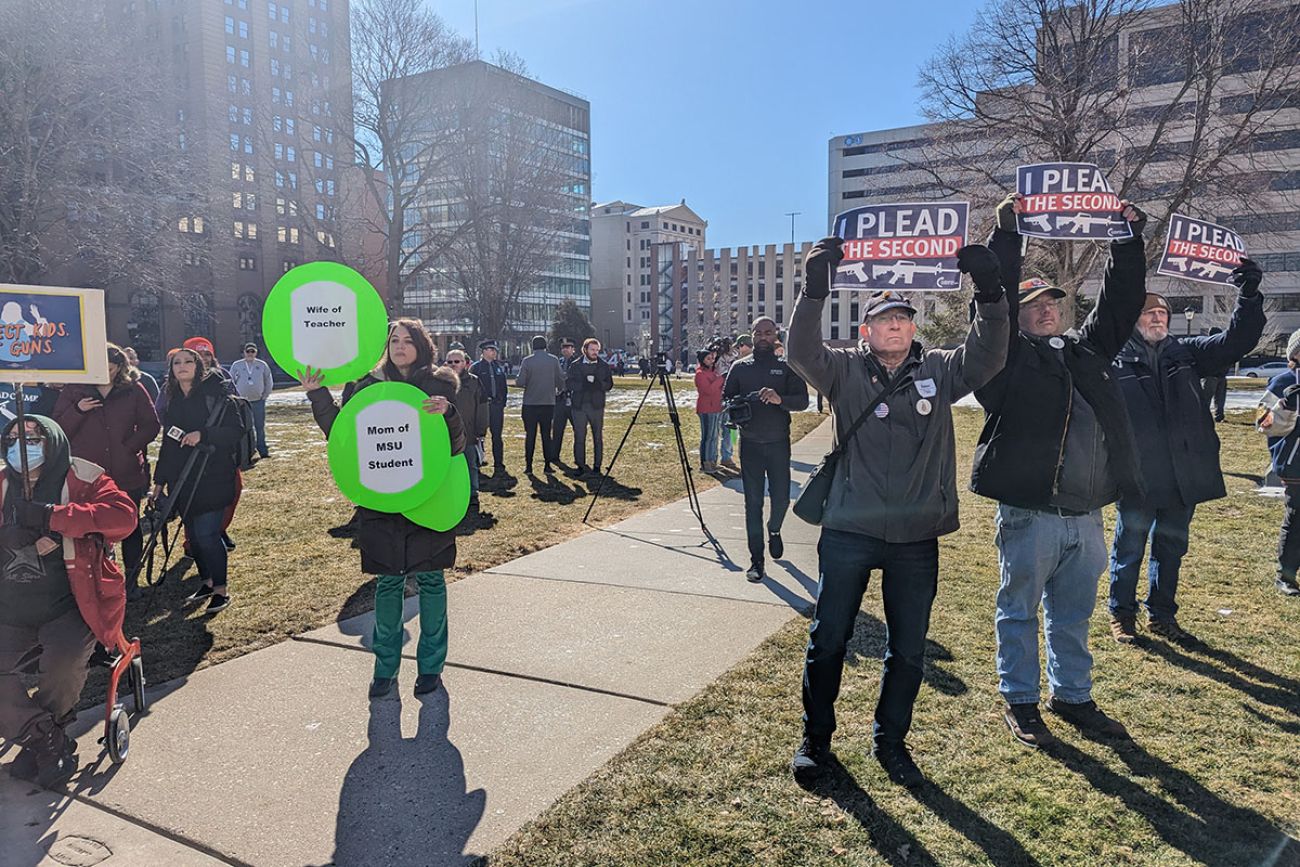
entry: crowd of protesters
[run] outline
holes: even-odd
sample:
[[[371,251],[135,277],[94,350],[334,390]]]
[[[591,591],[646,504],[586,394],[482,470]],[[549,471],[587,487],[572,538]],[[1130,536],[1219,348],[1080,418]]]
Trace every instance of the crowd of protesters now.
[[[828,764],[845,655],[870,576],[879,571],[886,621],[884,662],[873,728],[874,755],[894,783],[913,787],[924,779],[907,746],[939,575],[939,538],[959,529],[953,404],[972,393],[985,414],[969,482],[972,492],[995,501],[999,586],[992,618],[1004,722],[1014,739],[1035,748],[1056,742],[1041,712],[1040,613],[1046,653],[1047,709],[1058,719],[1098,737],[1124,739],[1128,730],[1094,703],[1089,633],[1099,577],[1109,569],[1110,635],[1124,645],[1137,639],[1141,566],[1147,560],[1146,630],[1174,642],[1195,641],[1177,621],[1176,590],[1197,504],[1225,496],[1214,421],[1223,418],[1225,373],[1258,343],[1265,325],[1261,268],[1247,258],[1231,274],[1239,293],[1229,326],[1198,337],[1169,334],[1170,302],[1146,288],[1143,211],[1124,202],[1133,237],[1112,242],[1097,303],[1079,329],[1069,328],[1059,304],[1069,293],[1037,276],[1022,280],[1024,244],[1015,227],[1020,198],[1003,200],[987,243],[962,247],[957,263],[975,287],[970,332],[956,348],[923,350],[917,342],[916,309],[904,294],[880,290],[866,299],[857,348],[831,349],[821,339],[822,312],[843,242],[827,237],[810,250],[785,345],[777,321],[761,316],[736,340],[719,338],[697,354],[694,374],[702,472],[738,474],[743,488],[750,582],[766,581],[766,558],[783,559],[782,527],[791,496],[791,414],[808,408],[810,386],[832,406],[835,450],[828,457],[820,523],[818,595],[802,670],[803,737],[791,765],[800,781],[817,776]],[[22,430],[5,408],[0,504],[0,673],[26,670],[39,680],[32,692],[15,676],[0,676],[0,735],[20,745],[10,773],[50,786],[67,779],[76,768],[75,744],[66,734],[95,644],[113,645],[128,602],[140,598],[148,506],[178,519],[199,580],[186,601],[213,615],[232,605],[229,530],[251,462],[272,456],[265,430],[273,373],[252,342],[224,369],[207,337],[195,337],[169,352],[162,383],[140,370],[130,347],[107,346],[108,382],[96,385],[45,386],[12,396],[27,410]],[[510,387],[520,390],[525,474],[533,478],[538,451],[547,477],[561,468],[588,480],[602,477],[606,397],[630,362],[621,352],[606,356],[599,339],[560,340],[556,356],[541,335],[514,371],[493,339],[479,342],[477,361],[456,343],[443,359],[421,321],[391,322],[381,362],[335,397],[311,368],[298,372],[316,423],[327,436],[342,407],[361,390],[380,382],[407,382],[427,394],[423,411],[445,417],[453,454],[465,454],[470,470],[470,516],[485,518],[479,493],[490,480],[509,479],[502,438]],[[357,508],[348,527],[365,573],[376,576],[372,699],[394,692],[401,656],[405,586],[413,578],[419,594],[416,695],[437,691],[449,649],[445,571],[456,564],[456,530],[435,531],[394,513]],[[1286,492],[1275,587],[1286,596],[1300,596],[1300,338],[1298,331],[1286,345],[1290,369],[1269,383],[1256,421]],[[1101,509],[1118,508],[1114,537],[1106,544]],[[644,379],[661,372],[644,356],[634,363]]]

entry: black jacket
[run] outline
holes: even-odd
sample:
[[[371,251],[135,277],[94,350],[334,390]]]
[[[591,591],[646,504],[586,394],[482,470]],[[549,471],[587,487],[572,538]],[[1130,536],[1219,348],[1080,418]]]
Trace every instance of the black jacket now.
[[[505,366],[499,361],[490,362],[481,359],[470,366],[470,372],[480,379],[483,394],[490,405],[506,406],[508,387]]]
[[[1219,459],[1220,444],[1213,421],[1203,402],[1201,378],[1227,369],[1257,345],[1266,323],[1262,294],[1239,298],[1229,327],[1221,334],[1186,337],[1170,337],[1153,347],[1134,331],[1113,364],[1137,438],[1137,447],[1147,488],[1144,498],[1122,497],[1122,503],[1157,508],[1190,506],[1226,495]]]
[[[228,405],[212,427],[208,423],[215,407],[228,399],[225,382],[217,375],[211,373],[192,388],[189,395],[169,399],[162,420],[162,436],[154,482],[165,485],[169,492],[178,491],[175,502],[178,515],[196,515],[225,509],[235,500],[236,484],[235,448],[243,431],[238,412]],[[191,452],[190,448],[181,446],[178,439],[169,433],[174,428],[183,433],[203,431],[199,447],[211,450],[200,474],[198,468],[203,459],[198,457],[182,487],[180,476]]]
[[[403,575],[449,568],[455,565],[456,545],[454,531],[440,532],[415,524],[399,513],[389,513],[360,508],[356,509],[356,540],[361,552],[363,573]],[[452,401],[445,418],[448,427],[452,455],[463,453],[466,443],[466,430],[455,404],[459,378],[446,367],[418,372],[409,382],[431,396],[440,395]],[[323,388],[308,392],[315,420],[327,436],[343,404],[364,387],[386,380],[381,366],[361,379],[345,386],[339,404],[335,403],[328,389]]]
[[[771,351],[756,351],[746,358],[736,361],[729,370],[723,392],[724,401],[769,387],[783,397],[780,405],[771,405],[756,399],[752,401],[753,419],[739,429],[742,439],[757,443],[789,442],[790,412],[805,410],[809,403],[807,385],[785,362]]]
[[[1018,329],[1018,286],[1021,274],[1021,236],[996,228],[988,246],[999,256],[1012,325],[1007,362],[1002,372],[975,393],[987,416],[976,447],[970,490],[1007,504],[1029,509],[1049,507],[1057,492],[1074,400],[1081,395],[1092,409],[1104,436],[1111,476],[1119,483],[1121,496],[1140,496],[1142,489],[1133,433],[1110,363],[1123,346],[1144,306],[1146,265],[1141,242],[1113,243],[1098,302],[1080,329],[1062,335],[1060,350],[1023,334]],[[1111,503],[1116,495],[1112,491],[1104,500]]]
[[[603,360],[598,358],[594,363],[587,363],[585,358],[575,358],[566,368],[566,388],[571,398],[571,406],[572,410],[603,411],[606,403],[606,393],[613,388],[612,368]],[[593,382],[586,381],[589,374],[595,378]]]

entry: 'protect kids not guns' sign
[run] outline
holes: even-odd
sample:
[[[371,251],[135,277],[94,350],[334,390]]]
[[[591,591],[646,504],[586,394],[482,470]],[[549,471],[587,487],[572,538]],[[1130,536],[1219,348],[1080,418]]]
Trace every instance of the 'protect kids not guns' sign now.
[[[1023,197],[1017,220],[1019,234],[1050,239],[1084,240],[1112,240],[1132,237],[1131,225],[1123,216],[1120,199],[1113,192],[1104,174],[1098,166],[1084,163],[1045,163],[1017,167],[1017,190]]]
[[[101,290],[0,284],[0,381],[19,383],[102,384],[108,380],[104,307],[104,294]]]
[[[1171,215],[1166,245],[1156,273],[1167,276],[1220,285],[1229,285],[1229,278],[1247,251],[1240,235],[1225,227],[1175,213]]]
[[[969,204],[965,202],[928,202],[924,203],[896,203],[864,206],[840,213],[835,220],[833,233],[843,239],[843,259],[835,273],[831,288],[837,290],[872,290],[888,288],[899,290],[957,290],[960,285],[960,272],[957,266],[957,251],[966,244]]]

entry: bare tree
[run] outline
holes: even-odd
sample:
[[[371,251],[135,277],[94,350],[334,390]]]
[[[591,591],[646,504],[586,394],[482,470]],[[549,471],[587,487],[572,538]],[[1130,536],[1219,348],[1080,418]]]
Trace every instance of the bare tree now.
[[[461,96],[452,122],[458,133],[445,191],[450,218],[464,221],[440,257],[435,277],[453,293],[472,337],[513,335],[522,294],[536,287],[548,272],[560,273],[570,266],[562,253],[566,234],[580,234],[576,223],[586,218],[590,200],[585,191],[570,190],[576,158],[569,133],[537,112],[534,94],[522,79],[525,69],[517,57],[499,56],[497,66],[483,64],[459,80]]]
[[[169,113],[176,100],[163,89],[172,77],[158,74],[156,53],[144,49],[150,31],[124,35],[107,13],[106,3],[74,0],[2,0],[0,8],[0,148],[0,282],[63,283],[103,288],[126,283],[139,292],[170,291],[180,271],[183,254],[199,255],[177,231],[177,215],[190,212],[180,199],[182,152],[186,146],[180,126]]]
[[[1148,237],[1162,237],[1170,212],[1224,217],[1276,209],[1294,196],[1276,182],[1288,169],[1274,154],[1288,146],[1278,115],[1300,105],[1300,4],[1275,0],[1189,0],[1165,6],[1153,0],[991,0],[966,35],[951,40],[923,67],[920,77],[925,114],[939,125],[936,134],[913,154],[899,157],[924,178],[917,186],[967,197],[988,207],[1014,186],[1015,165],[1034,162],[1090,162],[1104,166],[1119,197],[1139,201],[1151,214]],[[1032,266],[1070,291],[1096,272],[1106,246],[1096,243],[1053,243],[1031,246]],[[1147,248],[1154,259],[1158,243]]]
[[[462,228],[426,205],[435,198],[453,155],[457,130],[434,122],[456,104],[457,95],[419,80],[424,74],[472,60],[476,55],[472,42],[457,35],[420,0],[356,0],[351,11],[352,66],[351,123],[340,124],[340,135],[351,129],[358,166],[353,181],[365,189],[375,217],[363,227],[383,237],[384,272],[389,293],[400,300],[409,276],[425,272]]]

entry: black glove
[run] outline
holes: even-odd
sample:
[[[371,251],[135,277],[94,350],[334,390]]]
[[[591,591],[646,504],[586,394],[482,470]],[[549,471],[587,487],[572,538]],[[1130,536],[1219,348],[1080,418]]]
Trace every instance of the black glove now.
[[[980,303],[996,302],[1002,295],[1000,263],[996,255],[987,246],[975,244],[962,247],[957,253],[958,265],[961,272],[970,274],[975,285],[975,300]]]
[[[1016,193],[1010,193],[999,204],[996,209],[996,221],[997,227],[1009,232],[1018,233],[1018,227],[1017,216],[1014,207],[1020,195]]]
[[[1128,239],[1120,239],[1118,243],[1131,242],[1136,242],[1141,240],[1147,223],[1147,214],[1136,205],[1131,202],[1125,201],[1121,203],[1122,205],[1122,215],[1124,210],[1130,210],[1135,213],[1136,219],[1128,221],[1132,232],[1132,238]]]
[[[803,294],[811,299],[823,299],[828,296],[834,272],[843,258],[842,239],[834,235],[818,241],[807,254],[804,264]]]
[[[49,521],[53,506],[49,504],[19,499],[14,506],[15,522],[20,526],[41,534],[49,528]]]
[[[41,537],[40,533],[12,523],[7,523],[0,527],[0,548],[15,550],[31,546]]]
[[[1259,294],[1259,288],[1264,273],[1261,267],[1255,261],[1243,257],[1239,266],[1233,270],[1228,280],[1238,287],[1240,295],[1247,298],[1253,297]]]

